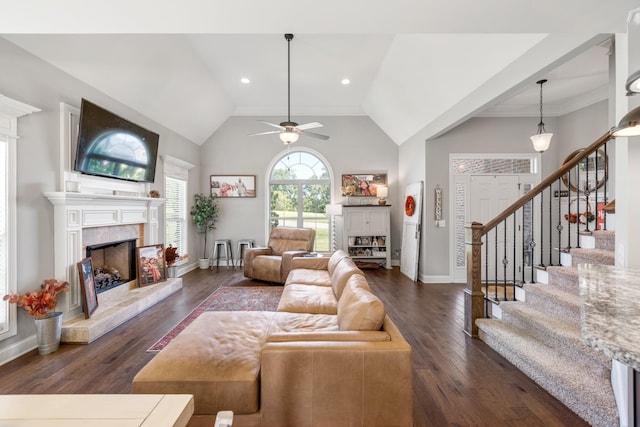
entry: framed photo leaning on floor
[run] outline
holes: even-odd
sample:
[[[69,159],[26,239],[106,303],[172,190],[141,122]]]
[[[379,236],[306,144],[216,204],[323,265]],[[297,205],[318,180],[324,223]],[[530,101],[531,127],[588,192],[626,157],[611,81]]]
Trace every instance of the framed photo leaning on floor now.
[[[88,257],[77,263],[81,288],[84,313],[86,319],[89,319],[92,313],[96,310],[98,306],[97,291],[95,287],[94,275],[93,271],[92,258]]]

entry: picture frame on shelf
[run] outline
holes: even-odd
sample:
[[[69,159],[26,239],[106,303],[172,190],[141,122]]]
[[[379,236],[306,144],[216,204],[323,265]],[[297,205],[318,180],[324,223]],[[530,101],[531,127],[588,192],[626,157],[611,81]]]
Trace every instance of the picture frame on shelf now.
[[[77,263],[77,265],[79,276],[83,307],[85,319],[89,319],[98,307],[97,291],[95,287],[94,275],[94,271],[91,257],[88,257]]]
[[[156,244],[136,248],[137,258],[138,280],[138,286],[142,287],[165,281],[167,279],[165,259],[164,258],[164,244]]]
[[[234,174],[232,175],[210,175],[210,190],[212,196],[223,198],[256,198],[256,175],[246,175]]]
[[[342,192],[344,196],[367,197],[377,197],[377,188],[383,186],[387,186],[387,174],[342,174]]]

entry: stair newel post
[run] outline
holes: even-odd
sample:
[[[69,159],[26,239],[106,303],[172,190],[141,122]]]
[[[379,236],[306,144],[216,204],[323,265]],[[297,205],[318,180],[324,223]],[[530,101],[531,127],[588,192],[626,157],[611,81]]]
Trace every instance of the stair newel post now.
[[[572,217],[571,216],[571,208],[572,204],[571,197],[571,175],[570,170],[567,174],[567,186],[569,190],[568,191],[568,199],[567,203],[568,207],[568,218]],[[571,224],[569,221],[567,224],[568,231],[567,248],[567,250],[571,249]]]
[[[483,225],[477,222],[473,222],[465,227],[465,244],[467,275],[467,284],[465,290],[465,315],[464,332],[471,337],[478,337],[478,329],[475,323],[476,319],[485,317],[484,300],[484,295],[482,291],[482,272],[481,268],[482,258],[482,239]]]

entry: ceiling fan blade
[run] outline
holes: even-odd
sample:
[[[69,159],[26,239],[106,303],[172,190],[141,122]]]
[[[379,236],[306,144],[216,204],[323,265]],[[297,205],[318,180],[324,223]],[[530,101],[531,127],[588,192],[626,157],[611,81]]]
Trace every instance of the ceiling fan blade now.
[[[272,134],[278,134],[282,132],[280,131],[265,131],[267,132],[263,132],[251,134],[247,135],[249,136],[256,136]]]
[[[278,129],[282,130],[286,129],[284,127],[277,124],[276,124],[269,122],[261,120],[257,120],[260,122],[273,127],[278,128]]]
[[[296,127],[300,130],[304,130],[322,127],[324,126],[321,123],[317,122],[311,122],[305,124],[299,125]]]
[[[324,135],[312,132],[305,131],[301,131],[302,134],[310,136],[316,138],[324,140],[328,140],[329,138],[329,136]]]

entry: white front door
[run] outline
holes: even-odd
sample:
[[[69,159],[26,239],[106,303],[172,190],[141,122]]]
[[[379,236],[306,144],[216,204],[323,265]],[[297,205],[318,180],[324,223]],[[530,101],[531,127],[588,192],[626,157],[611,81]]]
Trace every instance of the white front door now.
[[[519,198],[521,194],[518,176],[510,175],[470,176],[469,207],[469,216],[466,222],[477,222],[485,224],[497,216]],[[489,280],[514,280],[514,264],[516,278],[521,267],[522,254],[517,250],[514,258],[514,248],[521,248],[522,233],[518,232],[522,219],[517,214],[514,220],[513,214],[505,221],[489,232],[482,250],[483,266],[487,263],[488,267],[483,273]],[[503,259],[509,260],[504,269]],[[488,260],[484,259],[488,256]]]
[[[407,185],[403,202],[406,206],[407,197],[412,197],[415,205],[415,207],[412,215],[407,215],[406,209],[404,209],[402,242],[401,255],[401,272],[414,281],[417,279],[419,263],[419,252],[421,228],[421,212],[422,204],[423,182],[421,181]]]

